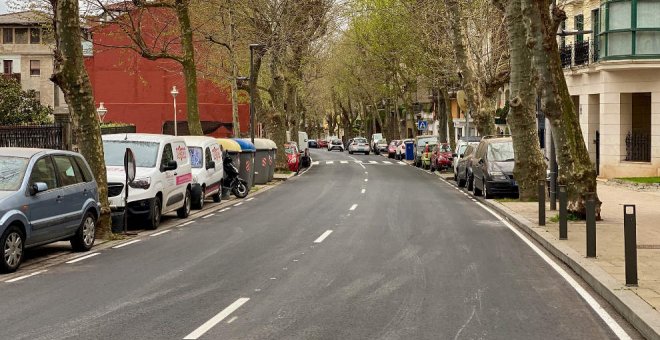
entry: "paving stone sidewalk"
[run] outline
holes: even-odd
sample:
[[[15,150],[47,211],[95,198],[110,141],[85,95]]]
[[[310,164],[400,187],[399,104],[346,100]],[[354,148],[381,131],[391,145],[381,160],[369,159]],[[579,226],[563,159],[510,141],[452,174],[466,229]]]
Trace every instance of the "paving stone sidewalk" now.
[[[601,213],[602,221],[597,221],[597,259],[586,259],[586,229],[584,221],[574,222],[569,222],[568,229],[568,240],[559,240],[559,233],[558,224],[549,220],[559,212],[550,210],[546,205],[546,227],[538,227],[538,203],[532,202],[511,202],[507,200],[495,200],[494,204],[502,206],[508,210],[525,219],[525,224],[531,226],[533,230],[555,245],[568,246],[583,258],[574,260],[595,265],[611,276],[618,284],[617,290],[633,292],[649,305],[656,314],[660,308],[660,191],[640,191],[599,181],[598,186],[598,192],[599,198],[602,202]],[[637,217],[638,271],[639,283],[638,287],[626,287],[625,282],[625,270],[623,220],[623,204],[636,204]],[[656,319],[660,314],[651,317]]]

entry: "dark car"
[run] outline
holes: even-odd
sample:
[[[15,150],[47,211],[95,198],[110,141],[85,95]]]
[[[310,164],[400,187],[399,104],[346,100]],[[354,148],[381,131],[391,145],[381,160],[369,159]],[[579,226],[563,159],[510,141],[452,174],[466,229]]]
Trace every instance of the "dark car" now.
[[[463,154],[457,165],[457,174],[456,179],[458,187],[463,187],[468,185],[468,190],[472,190],[472,176],[471,161],[474,155],[477,145],[468,145]]]
[[[309,140],[308,143],[308,147],[311,148],[319,148],[318,142],[315,140]]]
[[[518,185],[513,175],[515,156],[511,137],[484,137],[477,148],[472,161],[473,185],[473,192],[475,196],[483,194],[485,198],[489,198],[495,195],[518,195]]]

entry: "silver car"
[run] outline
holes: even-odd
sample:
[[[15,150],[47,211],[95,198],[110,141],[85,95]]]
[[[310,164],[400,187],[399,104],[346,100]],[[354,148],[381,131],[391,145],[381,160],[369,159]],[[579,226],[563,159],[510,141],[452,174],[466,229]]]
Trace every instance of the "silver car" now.
[[[61,240],[70,240],[72,247],[75,251],[86,251],[92,248],[95,240],[95,229],[100,210],[98,204],[98,188],[89,166],[82,156],[74,152],[40,149],[16,148],[0,148],[0,245],[2,252],[0,263],[0,272],[12,272],[18,269],[23,259],[25,249]]]

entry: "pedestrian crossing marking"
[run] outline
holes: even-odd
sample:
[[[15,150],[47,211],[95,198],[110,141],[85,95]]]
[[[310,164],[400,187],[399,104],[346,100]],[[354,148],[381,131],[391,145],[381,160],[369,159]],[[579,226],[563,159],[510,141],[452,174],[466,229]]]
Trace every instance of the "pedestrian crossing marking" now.
[[[389,161],[381,161],[385,164],[393,164]]]
[[[358,160],[354,161],[336,160],[329,160],[327,161],[316,161],[312,162],[313,165],[317,165],[325,163],[327,165],[341,164],[345,164],[354,163],[360,165],[407,165],[407,163],[402,161],[395,162],[386,160],[380,161],[373,161],[375,160],[365,161]]]
[[[341,164],[348,164],[348,161],[340,161]]]
[[[334,161],[326,161],[326,165],[327,163],[329,165],[334,163]]]

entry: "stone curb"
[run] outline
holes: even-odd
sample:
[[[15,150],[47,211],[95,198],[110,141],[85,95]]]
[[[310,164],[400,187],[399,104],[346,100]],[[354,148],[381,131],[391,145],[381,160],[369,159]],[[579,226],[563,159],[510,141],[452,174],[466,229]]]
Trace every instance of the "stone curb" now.
[[[585,258],[567,245],[563,244],[546,232],[540,233],[541,229],[520,215],[514,212],[500,203],[481,198],[477,198],[480,202],[501,214],[504,218],[518,227],[529,235],[549,252],[568,266],[588,284],[634,327],[647,339],[660,339],[660,313],[642,299],[629,288],[620,284],[615,279],[596,264],[593,260]]]

